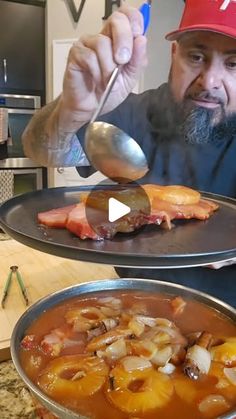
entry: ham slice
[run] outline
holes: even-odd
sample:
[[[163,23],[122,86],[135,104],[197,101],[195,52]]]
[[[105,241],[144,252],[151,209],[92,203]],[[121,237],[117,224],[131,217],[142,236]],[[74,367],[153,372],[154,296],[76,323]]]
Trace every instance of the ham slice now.
[[[49,227],[66,228],[81,239],[88,239],[97,240],[112,239],[117,232],[127,233],[139,229],[142,225],[153,224],[159,225],[165,222],[168,228],[171,229],[171,221],[175,219],[192,219],[207,220],[218,208],[218,204],[201,198],[200,194],[189,188],[179,186],[170,186],[159,189],[158,185],[145,185],[145,189],[150,201],[151,210],[149,214],[142,205],[146,205],[138,190],[137,201],[137,210],[133,210],[127,215],[112,223],[103,221],[107,219],[106,212],[104,213],[111,191],[99,191],[97,195],[95,194],[88,211],[90,211],[89,220],[87,219],[85,203],[88,205],[87,197],[82,197],[82,202],[77,204],[44,212],[38,213],[38,221],[43,224]],[[119,194],[124,196],[124,191],[112,191],[112,195],[119,201]],[[133,191],[130,199],[134,200]],[[90,220],[92,220],[92,227],[91,225]]]
[[[96,233],[90,225],[87,220],[85,207],[84,203],[80,203],[75,206],[69,214],[68,217],[66,227],[70,232],[74,233],[74,234],[82,239],[89,238],[95,240],[103,240],[103,237]]]
[[[104,238],[98,235],[92,228],[87,221],[85,207],[84,203],[79,203],[81,204],[76,204],[59,208],[54,209],[47,211],[38,213],[37,218],[39,223],[48,227],[59,228],[66,228],[73,233],[82,239],[86,238],[90,238],[94,240],[100,240]],[[96,212],[96,210],[93,211]]]
[[[193,218],[201,220],[205,220],[209,218],[212,213],[218,209],[218,205],[216,203],[202,199],[200,199],[198,203],[194,204],[180,205],[172,204],[168,202],[157,199],[153,199],[152,206],[151,215],[159,214],[163,214],[165,221],[169,222],[174,219],[191,219]]]
[[[62,228],[66,228],[67,221],[69,213],[76,207],[76,204],[68,206],[67,206],[50,210],[48,211],[38,213],[37,218],[39,223],[45,225],[49,227]]]
[[[132,232],[145,225],[150,224],[156,224],[160,225],[165,218],[162,213],[158,213],[148,216],[140,211],[133,211],[128,215],[112,223],[104,221],[107,217],[100,210],[92,209],[93,213],[92,217],[90,213],[90,218],[92,221],[93,227],[87,222],[85,206],[82,202],[76,206],[76,208],[72,210],[68,217],[66,228],[80,238],[83,239],[89,238],[95,240],[111,239],[118,233],[127,233]]]

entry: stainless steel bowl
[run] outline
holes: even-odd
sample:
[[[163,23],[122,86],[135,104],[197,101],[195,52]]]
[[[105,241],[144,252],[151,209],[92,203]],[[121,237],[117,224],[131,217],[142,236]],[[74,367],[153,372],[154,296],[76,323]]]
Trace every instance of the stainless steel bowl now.
[[[49,410],[60,418],[67,419],[90,419],[74,412],[62,406],[49,398],[36,386],[29,379],[22,368],[19,358],[19,351],[20,343],[24,336],[27,329],[32,323],[37,318],[46,310],[64,301],[73,297],[105,290],[133,290],[167,294],[174,296],[178,295],[198,301],[219,311],[231,319],[236,323],[236,310],[232,307],[217,299],[207,294],[179,285],[156,280],[136,279],[118,279],[116,280],[106,280],[90,282],[66,288],[40,300],[29,308],[21,317],[14,328],[11,340],[11,354],[13,362],[20,376],[36,398]],[[226,415],[220,417],[217,419],[234,419],[236,416],[236,409]]]

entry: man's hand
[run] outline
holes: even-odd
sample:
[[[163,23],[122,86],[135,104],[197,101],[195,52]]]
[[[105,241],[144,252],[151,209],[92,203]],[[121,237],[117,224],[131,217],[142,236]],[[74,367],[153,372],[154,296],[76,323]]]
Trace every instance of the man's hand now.
[[[116,107],[125,99],[135,86],[141,69],[147,63],[146,52],[146,39],[143,35],[143,18],[139,10],[131,7],[123,6],[113,13],[106,22],[102,30],[98,35],[90,36],[82,36],[74,45],[71,49],[69,55],[66,70],[64,77],[63,90],[60,102],[61,112],[64,109],[72,113],[75,119],[79,122],[88,122],[96,108],[107,83],[116,65],[121,65],[121,71],[104,108],[102,113],[107,113]]]
[[[107,113],[122,103],[135,86],[141,69],[147,63],[146,52],[146,39],[143,35],[143,17],[138,9],[123,6],[113,13],[106,22],[100,34],[92,36],[84,36],[79,39],[70,50],[63,85],[63,92],[57,100],[45,106],[33,116],[23,135],[24,150],[26,155],[44,166],[58,167],[63,166],[74,166],[80,164],[80,158],[82,150],[75,134],[83,125],[89,121],[96,108],[107,83],[115,67],[121,64],[121,71],[102,112]]]
[[[217,262],[206,266],[209,268],[214,269],[219,269],[223,267],[228,266],[235,264],[236,264],[236,258],[234,258],[227,261],[219,262]]]

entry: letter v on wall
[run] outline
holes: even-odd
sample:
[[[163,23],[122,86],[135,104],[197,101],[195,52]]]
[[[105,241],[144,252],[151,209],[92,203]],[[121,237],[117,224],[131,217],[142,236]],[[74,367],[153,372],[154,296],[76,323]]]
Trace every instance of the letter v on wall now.
[[[85,4],[86,0],[81,0],[80,5],[78,10],[77,10],[75,5],[74,0],[65,0],[69,8],[73,18],[74,22],[76,22],[76,24],[79,20]]]

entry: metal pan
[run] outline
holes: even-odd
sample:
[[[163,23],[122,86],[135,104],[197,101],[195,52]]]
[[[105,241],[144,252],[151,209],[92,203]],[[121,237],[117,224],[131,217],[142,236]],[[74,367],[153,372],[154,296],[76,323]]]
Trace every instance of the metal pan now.
[[[157,226],[148,226],[130,234],[119,234],[112,240],[106,240],[102,242],[97,242],[90,240],[81,240],[66,230],[43,228],[37,224],[37,213],[79,202],[79,192],[88,191],[93,187],[84,186],[82,187],[74,187],[46,189],[17,196],[5,202],[0,208],[0,224],[5,231],[16,240],[24,244],[44,252],[72,259],[109,264],[116,266],[153,268],[173,268],[202,266],[214,262],[227,260],[236,257],[236,200],[221,196],[208,193],[202,193],[203,197],[217,202],[220,206],[219,210],[207,221],[192,220],[176,221],[175,226],[171,231],[167,231]]]
[[[35,319],[39,317],[44,312],[62,302],[65,302],[71,298],[79,296],[88,295],[95,292],[120,290],[123,291],[128,290],[148,292],[157,293],[161,293],[167,296],[176,296],[180,295],[184,298],[197,301],[214,309],[231,319],[235,324],[236,320],[236,310],[232,307],[217,299],[207,294],[177,284],[173,284],[156,280],[128,279],[113,280],[109,279],[81,284],[71,287],[66,288],[43,298],[31,306],[21,317],[15,326],[11,339],[11,355],[15,366],[19,374],[33,394],[47,409],[62,419],[92,419],[80,415],[64,407],[51,399],[46,395],[28,378],[21,365],[19,354],[20,343],[25,335],[25,332]],[[234,408],[233,411],[218,417],[218,419],[235,419],[236,411]],[[189,417],[192,417],[190,411]]]

